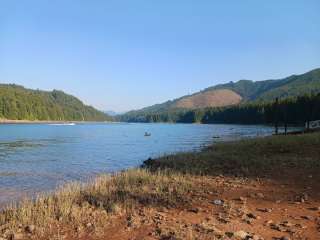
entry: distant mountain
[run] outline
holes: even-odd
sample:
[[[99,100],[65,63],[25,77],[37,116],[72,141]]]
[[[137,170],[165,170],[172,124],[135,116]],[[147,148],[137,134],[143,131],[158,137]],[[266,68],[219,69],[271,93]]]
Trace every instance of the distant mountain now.
[[[90,106],[83,104],[80,100],[73,96],[57,90],[49,91],[34,90],[28,89],[18,85],[12,84],[0,84],[0,119],[21,120],[47,120],[70,121],[104,121],[111,120],[111,117],[100,111]]]
[[[110,116],[116,116],[120,114],[121,114],[121,113],[110,110],[106,110],[105,112],[104,110],[104,113]]]
[[[246,80],[240,80],[237,82],[232,82],[213,86],[191,95],[187,95],[177,99],[154,105],[138,110],[129,112],[123,115],[122,114],[122,119],[130,119],[130,116],[134,116],[134,118],[139,118],[139,114],[151,114],[184,110],[197,109],[209,107],[221,107],[239,104],[248,102],[267,101],[273,100],[277,97],[282,98],[298,96],[303,94],[320,93],[320,68],[319,68],[300,75],[293,75],[282,79],[258,81]]]

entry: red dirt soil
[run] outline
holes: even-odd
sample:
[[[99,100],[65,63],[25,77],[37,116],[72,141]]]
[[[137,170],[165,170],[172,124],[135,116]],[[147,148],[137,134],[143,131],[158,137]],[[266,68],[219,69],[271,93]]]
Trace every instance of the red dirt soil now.
[[[174,107],[179,108],[194,108],[215,107],[219,107],[232,105],[240,103],[242,99],[242,97],[238,94],[231,90],[226,89],[223,89],[219,90],[214,90],[203,92],[190,96],[184,98],[176,102]]]
[[[95,239],[126,240],[179,239],[241,239],[235,237],[236,232],[243,231],[255,238],[248,237],[243,239],[293,239],[315,240],[320,239],[320,193],[319,176],[304,176],[303,178],[284,176],[284,181],[256,179],[252,180],[219,176],[217,177],[196,177],[199,189],[192,191],[186,198],[188,206],[183,205],[172,208],[146,208],[142,206],[129,216],[125,214],[116,216],[97,236],[95,229],[77,237],[70,237],[66,239]]]

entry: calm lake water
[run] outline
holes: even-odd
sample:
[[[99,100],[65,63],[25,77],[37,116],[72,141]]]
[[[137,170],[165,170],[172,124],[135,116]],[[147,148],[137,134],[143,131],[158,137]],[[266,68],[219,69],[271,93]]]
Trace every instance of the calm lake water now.
[[[64,125],[36,124],[0,124],[0,203],[7,202],[35,192],[52,190],[58,185],[71,180],[83,180],[100,173],[117,171],[140,165],[145,159],[175,152],[198,150],[214,141],[229,140],[260,135],[270,135],[273,129],[266,126],[218,125],[174,124],[129,124],[123,123],[111,124],[92,123],[88,124]],[[143,136],[146,131],[153,134],[149,137]],[[217,135],[221,138],[212,138]]]

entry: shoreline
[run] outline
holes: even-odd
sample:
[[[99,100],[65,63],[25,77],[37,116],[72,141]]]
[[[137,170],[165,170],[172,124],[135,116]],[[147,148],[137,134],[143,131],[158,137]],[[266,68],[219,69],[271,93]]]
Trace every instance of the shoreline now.
[[[110,121],[72,121],[74,120],[67,121],[49,120],[16,120],[0,119],[0,125],[3,124],[68,124],[73,123],[77,124],[86,123],[113,123]]]
[[[59,188],[51,194],[38,198],[34,201],[23,201],[18,207],[0,211],[0,237],[7,239],[17,239],[19,235],[24,239],[48,239],[56,236],[57,232],[66,239],[142,239],[154,240],[163,239],[253,239],[295,239],[301,237],[315,240],[320,231],[320,223],[316,220],[320,210],[319,161],[320,151],[318,147],[320,142],[320,133],[309,134],[286,136],[272,136],[214,144],[198,152],[180,153],[146,161],[144,167],[130,169],[110,175],[98,176],[91,181],[83,183],[71,183]]]

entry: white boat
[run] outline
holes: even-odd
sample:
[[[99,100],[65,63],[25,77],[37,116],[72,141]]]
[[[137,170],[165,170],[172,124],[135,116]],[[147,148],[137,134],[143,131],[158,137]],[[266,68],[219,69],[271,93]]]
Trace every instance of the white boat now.
[[[48,125],[59,126],[72,126],[77,124],[73,123],[52,123],[54,124],[50,124]]]

